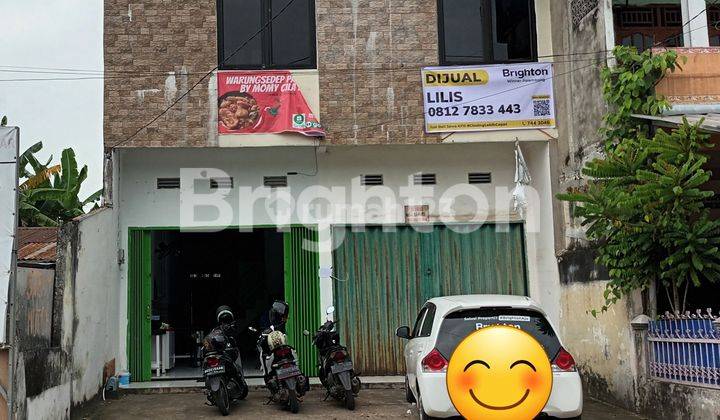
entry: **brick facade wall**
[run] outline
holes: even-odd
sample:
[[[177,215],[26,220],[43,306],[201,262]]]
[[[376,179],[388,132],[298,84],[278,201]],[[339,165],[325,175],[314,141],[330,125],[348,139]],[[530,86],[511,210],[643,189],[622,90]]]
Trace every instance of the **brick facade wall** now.
[[[104,60],[106,76],[104,98],[104,128],[105,146],[109,147],[125,140],[160,113],[217,63],[215,0],[158,0],[130,1],[106,0],[104,11]],[[207,146],[208,142],[208,80],[205,80],[182,101],[176,105],[164,116],[124,146],[165,147]]]
[[[363,144],[436,142],[440,137],[424,135],[423,126],[420,67],[438,64],[436,0],[316,0],[318,63],[320,78],[321,119],[328,132],[327,142],[334,144]],[[129,141],[124,141],[160,113],[217,64],[216,0],[146,0],[142,2],[106,0],[104,16],[105,91],[104,134],[106,148],[122,142],[124,146],[145,147],[203,147],[216,145],[214,107],[214,78],[206,78],[187,96],[156,122]]]
[[[321,115],[328,132],[328,140],[333,143],[363,144],[392,143],[411,143],[437,141],[438,136],[424,136],[420,67],[438,64],[437,19],[437,0],[402,1],[398,0],[317,0],[316,5],[320,81]]]

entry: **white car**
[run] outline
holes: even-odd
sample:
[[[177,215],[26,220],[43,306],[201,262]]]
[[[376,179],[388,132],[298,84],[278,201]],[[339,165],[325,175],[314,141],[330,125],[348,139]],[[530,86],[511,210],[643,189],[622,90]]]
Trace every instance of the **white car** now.
[[[420,419],[434,417],[445,418],[459,415],[452,403],[446,388],[446,372],[448,361],[457,345],[468,335],[476,330],[478,317],[482,317],[484,325],[506,324],[501,318],[513,320],[513,324],[530,334],[539,341],[550,358],[553,372],[553,385],[550,397],[542,413],[559,418],[580,418],[583,407],[583,396],[581,380],[572,357],[564,348],[552,325],[540,307],[530,298],[518,296],[494,295],[465,295],[433,298],[426,302],[419,312],[414,328],[401,327],[396,330],[396,336],[408,340],[404,352],[406,367],[406,389],[408,402],[417,402]]]

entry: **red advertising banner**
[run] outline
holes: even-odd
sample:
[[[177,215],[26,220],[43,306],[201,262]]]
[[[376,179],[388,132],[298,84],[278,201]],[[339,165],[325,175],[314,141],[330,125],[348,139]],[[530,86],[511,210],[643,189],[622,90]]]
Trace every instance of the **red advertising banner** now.
[[[220,134],[242,134],[294,132],[313,137],[324,136],[325,133],[317,118],[313,113],[289,71],[218,71],[218,129]]]

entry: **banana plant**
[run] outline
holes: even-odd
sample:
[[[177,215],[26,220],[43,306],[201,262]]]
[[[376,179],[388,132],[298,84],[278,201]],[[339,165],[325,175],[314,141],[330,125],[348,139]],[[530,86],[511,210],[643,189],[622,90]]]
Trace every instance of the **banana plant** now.
[[[30,147],[19,157],[18,174],[23,181],[19,186],[19,206],[20,222],[22,226],[57,226],[63,222],[72,219],[85,213],[84,209],[89,205],[94,204],[93,208],[97,208],[103,190],[99,190],[83,200],[79,199],[79,193],[83,183],[87,178],[88,165],[84,165],[79,171],[74,150],[70,148],[63,150],[60,164],[51,166],[52,156],[47,162],[41,163],[34,155],[42,149],[42,143],[38,142]]]

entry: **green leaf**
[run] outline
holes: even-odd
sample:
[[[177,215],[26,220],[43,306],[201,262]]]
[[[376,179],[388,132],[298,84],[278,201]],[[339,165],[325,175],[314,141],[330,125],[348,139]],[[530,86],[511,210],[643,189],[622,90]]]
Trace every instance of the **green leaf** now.
[[[82,203],[83,208],[84,207],[88,204],[96,202],[101,198],[104,191],[105,190],[101,189],[88,196]]]

